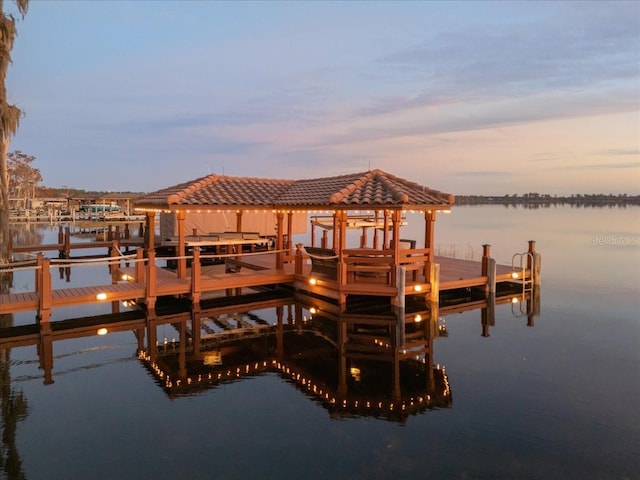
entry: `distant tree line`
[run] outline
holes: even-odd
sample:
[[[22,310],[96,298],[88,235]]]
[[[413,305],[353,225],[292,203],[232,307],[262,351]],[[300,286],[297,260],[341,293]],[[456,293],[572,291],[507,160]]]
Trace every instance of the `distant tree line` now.
[[[570,205],[580,207],[632,206],[633,205],[640,206],[640,195],[616,194],[573,194],[566,196],[534,193],[530,193],[495,196],[469,195],[456,195],[455,202],[456,205],[484,205],[493,204],[509,206],[521,206],[527,208],[541,208],[559,205]]]

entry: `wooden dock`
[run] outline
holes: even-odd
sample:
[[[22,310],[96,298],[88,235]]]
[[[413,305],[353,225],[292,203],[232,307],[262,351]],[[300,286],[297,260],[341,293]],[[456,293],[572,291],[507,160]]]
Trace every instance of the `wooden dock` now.
[[[182,276],[175,271],[164,268],[159,264],[171,259],[156,257],[152,250],[145,259],[141,247],[134,255],[122,256],[116,247],[103,260],[112,272],[110,282],[101,285],[65,288],[53,288],[51,270],[58,268],[70,269],[80,265],[71,260],[46,258],[41,252],[36,261],[10,265],[2,270],[19,269],[32,269],[35,274],[35,287],[33,291],[0,295],[0,314],[34,310],[40,321],[48,321],[53,310],[64,307],[110,302],[115,306],[120,302],[145,306],[148,314],[154,315],[156,301],[160,298],[176,297],[189,300],[197,311],[201,299],[213,295],[238,296],[248,289],[253,290],[271,286],[287,286],[308,295],[315,295],[336,303],[346,310],[348,297],[389,298],[404,303],[404,297],[417,296],[436,303],[444,292],[462,289],[479,289],[487,293],[495,292],[497,285],[519,283],[526,287],[534,282],[534,269],[529,266],[518,271],[511,266],[495,264],[488,255],[477,261],[438,257],[429,272],[422,268],[422,264],[395,272],[381,268],[386,257],[377,254],[369,272],[359,256],[357,270],[351,271],[348,261],[339,267],[343,280],[315,275],[310,259],[300,249],[279,269],[274,268],[276,256],[285,253],[272,251],[249,255],[224,255],[225,269],[220,265],[213,267],[202,266],[199,248],[195,247],[189,259],[191,266]],[[84,248],[104,246],[101,242],[81,244]]]

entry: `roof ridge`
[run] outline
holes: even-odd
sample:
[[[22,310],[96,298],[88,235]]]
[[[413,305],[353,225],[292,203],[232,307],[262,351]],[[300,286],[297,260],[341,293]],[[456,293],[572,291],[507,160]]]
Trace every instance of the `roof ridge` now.
[[[410,197],[405,193],[400,191],[396,188],[395,184],[391,182],[389,178],[387,178],[387,173],[380,170],[376,170],[375,177],[379,179],[380,183],[391,192],[394,199],[399,201],[403,203],[408,203]]]
[[[178,192],[172,194],[167,197],[167,203],[178,203],[182,199],[186,197],[194,192],[199,189],[211,184],[217,181],[220,176],[216,174],[212,174],[198,179],[191,183],[185,188]]]
[[[339,191],[331,195],[329,199],[329,203],[338,203],[358,188],[362,187],[362,186],[374,176],[374,171],[370,171],[363,174],[362,176],[346,186]]]

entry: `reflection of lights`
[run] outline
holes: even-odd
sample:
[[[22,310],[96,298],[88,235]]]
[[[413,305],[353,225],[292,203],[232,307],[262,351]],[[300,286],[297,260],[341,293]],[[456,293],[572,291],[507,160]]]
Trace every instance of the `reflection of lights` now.
[[[96,294],[96,299],[100,301],[108,299],[107,298],[107,294],[103,292]]]
[[[414,318],[414,322],[418,323],[422,321],[422,316],[420,314],[416,314]]]
[[[520,277],[519,276],[518,272],[514,272],[511,274],[512,278],[516,279]]]
[[[122,280],[124,281],[128,281],[133,280],[133,277],[127,274],[123,274],[121,277]]]
[[[361,375],[360,377],[361,371],[359,368],[355,367],[351,367],[350,369],[350,373],[354,379],[354,380],[358,382],[361,380]]]
[[[511,303],[515,304],[519,302],[519,299],[517,297],[513,297],[511,300]]]
[[[316,285],[317,283],[317,279],[315,278],[311,278],[310,277],[309,282],[312,285]]]
[[[132,308],[136,306],[136,300],[124,300],[123,299],[122,304],[124,307]]]
[[[108,329],[103,327],[97,330],[97,335],[101,335],[100,336],[108,334]]]
[[[414,291],[418,292],[422,291],[423,288],[422,285],[415,285],[414,287]]]

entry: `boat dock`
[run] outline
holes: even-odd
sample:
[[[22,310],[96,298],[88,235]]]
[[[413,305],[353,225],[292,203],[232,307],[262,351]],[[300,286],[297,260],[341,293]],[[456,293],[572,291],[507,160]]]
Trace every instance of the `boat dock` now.
[[[42,251],[59,249],[57,243],[54,248],[43,244],[35,260],[17,262],[3,267],[1,271],[33,270],[35,279],[33,291],[0,294],[0,314],[34,311],[41,322],[48,321],[54,309],[87,304],[112,302],[114,314],[120,311],[119,304],[140,306],[153,317],[157,300],[175,298],[189,301],[193,310],[199,310],[201,300],[215,296],[235,297],[261,289],[281,287],[288,288],[302,296],[316,297],[322,302],[335,304],[337,310],[347,313],[357,302],[379,302],[390,312],[396,305],[404,305],[409,297],[438,303],[444,293],[461,290],[465,292],[474,289],[483,294],[491,294],[504,287],[516,291],[530,291],[539,281],[539,256],[535,251],[535,242],[529,242],[530,249],[525,255],[530,264],[519,265],[496,265],[489,255],[489,247],[485,246],[482,262],[437,256],[427,272],[420,263],[417,269],[401,267],[394,272],[391,252],[386,257],[378,250],[372,264],[363,264],[362,250],[356,249],[358,262],[351,267],[349,257],[343,258],[343,263],[333,262],[334,271],[317,272],[312,257],[298,244],[295,256],[287,256],[281,268],[274,268],[276,257],[288,252],[269,251],[237,254],[201,255],[199,246],[194,246],[189,258],[157,257],[153,250],[144,255],[144,248],[127,255],[121,253],[116,240],[110,244],[110,255],[99,258],[46,258]],[[88,265],[104,265],[110,271],[110,282],[92,286],[53,288],[52,272],[59,271],[61,275],[71,276],[71,270]],[[181,276],[176,269],[169,269],[162,264],[174,263],[185,259],[190,266]],[[76,248],[106,247],[103,241],[78,244]],[[409,249],[405,258],[416,259],[415,254]],[[340,281],[337,274],[340,270],[344,281]]]

